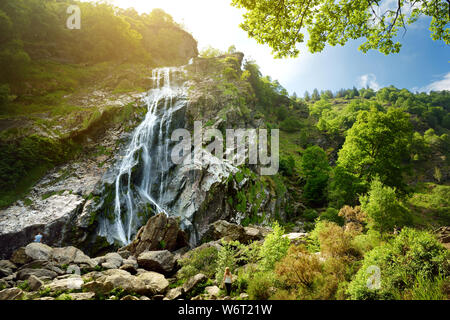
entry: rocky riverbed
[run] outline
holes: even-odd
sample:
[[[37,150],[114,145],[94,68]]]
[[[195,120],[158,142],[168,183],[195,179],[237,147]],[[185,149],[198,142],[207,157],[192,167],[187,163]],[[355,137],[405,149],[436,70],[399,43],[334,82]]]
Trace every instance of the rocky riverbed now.
[[[116,251],[92,258],[79,249],[72,247],[51,247],[43,243],[31,243],[17,250],[6,260],[0,260],[0,300],[95,300],[99,299],[116,300],[161,300],[184,299],[201,300],[216,299],[230,299],[221,291],[217,282],[200,273],[190,278],[181,285],[177,285],[177,274],[180,268],[179,262],[193,251],[212,246],[221,248],[221,240],[248,243],[262,241],[271,230],[256,226],[244,227],[221,220],[210,225],[208,231],[211,241],[203,244],[198,248],[193,249],[188,246],[186,235],[179,227],[177,220],[161,214],[151,218],[145,226],[140,229],[138,235],[131,244]],[[307,234],[289,234],[290,241],[297,241]],[[233,298],[245,299],[249,297],[243,292],[240,297]]]

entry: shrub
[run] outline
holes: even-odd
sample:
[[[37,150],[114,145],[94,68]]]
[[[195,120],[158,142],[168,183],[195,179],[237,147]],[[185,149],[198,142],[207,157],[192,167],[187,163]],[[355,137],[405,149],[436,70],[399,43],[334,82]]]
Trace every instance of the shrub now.
[[[308,249],[311,251],[320,251],[321,253],[330,257],[345,257],[352,258],[360,256],[360,252],[353,246],[352,241],[353,234],[346,232],[343,228],[332,222],[324,220],[317,223],[315,229],[310,234],[308,241]]]
[[[352,242],[353,246],[358,250],[361,252],[365,253],[380,245],[382,245],[382,235],[378,232],[374,230],[368,230],[367,233],[363,234],[357,234],[354,238]]]
[[[73,300],[71,296],[68,294],[63,294],[59,295],[59,296],[54,299],[56,300],[61,300],[68,301]]]
[[[308,179],[303,191],[303,198],[307,203],[315,205],[319,205],[325,202],[326,198],[326,190],[328,182],[328,175],[323,173],[318,173],[317,176]]]
[[[301,122],[294,118],[290,117],[281,122],[280,127],[280,129],[286,132],[295,132],[300,131],[302,125]]]
[[[216,271],[217,265],[218,251],[216,247],[212,246],[205,248],[194,250],[185,258],[179,261],[179,262],[182,267],[178,273],[177,272],[177,277],[184,280],[194,276],[199,273],[204,273],[208,278],[213,277]]]
[[[233,289],[238,291],[239,292],[246,292],[248,288],[249,283],[251,282],[252,272],[251,270],[245,270],[241,268],[238,273],[237,279],[233,282]]]
[[[361,207],[362,210],[367,213],[369,220],[369,227],[382,232],[391,231],[396,227],[401,227],[411,223],[411,217],[408,210],[401,202],[397,200],[395,189],[383,185],[380,180],[376,179],[371,183],[371,187],[368,195],[360,197]]]
[[[307,147],[303,154],[300,162],[301,174],[306,178],[306,184],[303,192],[303,196],[306,201],[315,204],[320,204],[325,200],[328,181],[328,175],[330,168],[326,154],[324,150],[318,146]]]
[[[282,175],[289,176],[293,176],[294,172],[295,165],[295,161],[293,157],[291,156],[286,157],[288,158],[281,158],[280,161],[279,166],[280,164],[280,172],[284,174]]]
[[[275,271],[277,275],[281,277],[286,284],[290,287],[302,286],[308,288],[312,286],[315,278],[321,271],[321,263],[315,254],[309,254],[302,246],[291,246],[288,251],[287,255],[278,263],[277,263]]]
[[[257,272],[248,284],[247,292],[251,300],[268,300],[273,293],[274,279],[273,274],[268,272]]]
[[[286,254],[290,244],[289,238],[283,237],[284,230],[276,221],[273,226],[273,231],[267,235],[259,253],[261,260],[259,264],[262,270],[267,271],[273,270],[276,262],[283,258]]]
[[[442,278],[449,277],[448,266],[449,253],[445,247],[443,247],[433,235],[425,231],[419,231],[414,229],[404,228],[401,232],[392,242],[375,248],[366,254],[362,266],[349,286],[348,291],[352,299],[400,299],[410,296],[418,297],[423,293],[425,286],[432,286],[435,293],[435,286]],[[379,267],[380,273],[380,287],[370,289],[367,284],[370,280],[371,274],[368,269],[372,266]],[[428,281],[428,285],[423,284]]]
[[[358,194],[361,194],[367,191],[367,185],[360,179],[354,174],[348,171],[344,168],[340,166],[336,166],[330,173],[330,177],[328,183],[328,199],[331,205],[340,208],[344,205],[356,205],[358,198]]]
[[[339,215],[339,211],[336,209],[329,207],[331,208],[327,208],[327,210],[320,215],[320,220],[325,220],[333,222],[341,226],[345,225],[344,224],[344,219],[340,216]]]
[[[303,218],[310,222],[314,222],[319,216],[319,215],[316,210],[312,209],[306,209],[303,214]]]

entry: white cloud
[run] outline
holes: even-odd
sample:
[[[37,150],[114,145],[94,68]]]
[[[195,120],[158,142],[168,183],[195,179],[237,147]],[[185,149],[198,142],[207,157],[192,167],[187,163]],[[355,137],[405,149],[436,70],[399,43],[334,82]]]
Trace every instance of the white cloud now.
[[[417,90],[423,92],[438,91],[449,90],[450,92],[450,72],[448,72],[448,73],[444,75],[443,79],[436,81],[433,82],[426,86],[419,89]]]
[[[366,88],[367,86],[371,88],[376,91],[380,89],[381,85],[380,87],[379,83],[378,83],[375,75],[371,73],[367,74],[365,74],[359,77],[358,82],[359,87],[361,87]]]

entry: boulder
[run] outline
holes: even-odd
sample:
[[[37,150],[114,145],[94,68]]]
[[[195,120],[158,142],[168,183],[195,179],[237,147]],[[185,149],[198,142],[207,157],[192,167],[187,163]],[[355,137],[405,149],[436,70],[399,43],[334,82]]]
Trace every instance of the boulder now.
[[[170,274],[173,270],[175,266],[175,257],[172,253],[167,250],[163,250],[159,251],[148,251],[141,253],[138,257],[137,261],[139,266],[145,269],[150,271],[154,271],[165,274]]]
[[[245,293],[241,293],[239,297],[241,300],[248,300],[249,299],[249,295]]]
[[[119,300],[126,300],[124,301],[128,300],[132,300],[137,301],[135,300],[139,301],[140,299],[135,296],[129,295],[126,296]]]
[[[136,275],[137,273],[137,262],[135,266],[135,264],[124,263],[120,268],[120,270],[124,270],[128,272],[133,275]]]
[[[0,278],[8,277],[9,276],[13,274],[13,271],[9,269],[3,268],[0,267]]]
[[[54,249],[42,243],[31,243],[25,247],[25,254],[32,260],[43,260],[48,261],[52,256],[53,250]]]
[[[170,289],[166,295],[166,298],[170,300],[172,300],[179,299],[183,297],[185,293],[183,287],[179,287],[171,289]]]
[[[164,275],[154,272],[147,272],[137,276],[136,278],[141,281],[145,284],[146,288],[152,295],[163,294],[166,292],[169,286],[169,282],[167,280],[164,276]]]
[[[47,278],[53,279],[57,277],[58,275],[57,273],[51,270],[45,269],[34,269],[26,268],[18,271],[16,277],[19,280],[26,280],[32,275],[33,275],[40,279]]]
[[[123,249],[128,251],[133,255],[138,256],[145,251],[151,251],[165,249],[169,251],[174,251],[188,245],[185,233],[180,229],[176,218],[168,217],[164,214],[158,214],[148,220],[147,224],[139,230],[134,241],[129,245]]]
[[[73,276],[63,279],[55,280],[50,283],[45,285],[43,289],[51,289],[49,290],[53,292],[62,291],[75,290],[79,290],[83,287],[84,282],[80,276]]]
[[[35,260],[19,268],[19,272],[26,269],[45,269],[53,272],[57,274],[57,275],[61,275],[65,274],[65,271],[59,268],[53,263],[48,261],[42,260]]]
[[[101,276],[94,280],[83,285],[83,290],[91,292],[95,292],[101,294],[105,294],[110,292],[115,288],[122,288],[125,292],[129,293],[148,294],[152,290],[146,287],[145,283],[136,277],[132,275],[126,271],[117,269],[111,269],[104,272]]]
[[[208,293],[206,294],[212,298],[218,298],[220,295],[220,288],[216,286],[209,286],[205,288],[205,292]]]
[[[94,259],[94,261],[101,265],[103,268],[108,269],[117,269],[121,266],[123,262],[123,258],[117,253],[108,253],[108,254],[102,257]]]
[[[8,260],[0,260],[0,269],[7,270],[11,272],[11,275],[16,269],[17,271],[17,266],[15,264]]]
[[[28,263],[32,261],[32,260],[25,252],[25,247],[22,247],[13,252],[13,253],[10,259],[11,262],[18,265],[23,265]]]
[[[209,233],[211,238],[215,240],[223,239],[227,241],[238,241],[242,243],[249,243],[253,241],[258,241],[264,239],[266,233],[264,228],[253,226],[245,227],[225,221],[226,220],[220,220],[211,224]]]
[[[22,266],[17,270],[19,271],[23,269],[37,269],[42,268],[42,269],[46,268],[49,264],[49,262],[45,260],[36,260],[31,262],[30,262]]]
[[[186,281],[183,285],[183,289],[186,294],[188,294],[195,289],[198,285],[207,281],[208,279],[205,275],[200,273],[192,277]]]
[[[5,289],[1,291],[0,292],[0,300],[19,300],[23,297],[23,293],[24,294],[22,290],[18,288],[8,288],[10,289]]]
[[[52,259],[60,265],[78,264],[76,265],[84,264],[88,265],[93,268],[97,265],[97,264],[80,250],[74,247],[70,246],[71,247],[57,248],[53,248],[53,254]]]
[[[298,245],[305,242],[306,238],[308,237],[308,233],[291,233],[283,235],[284,238],[288,238],[289,239],[291,244]]]
[[[71,293],[67,294],[73,299],[71,300],[90,300],[94,298],[95,297],[95,293],[91,292],[88,292],[84,293]]]
[[[220,220],[215,222],[212,224],[213,239],[216,240],[223,239],[227,241],[238,241],[243,238],[245,234],[245,230],[242,226],[230,223],[224,220]]]
[[[28,285],[31,291],[38,291],[43,285],[44,284],[43,281],[42,281],[34,275],[30,275],[28,278]]]
[[[131,252],[125,249],[121,249],[117,252],[123,259],[127,259],[131,257],[132,256]]]
[[[248,242],[261,240],[264,238],[260,229],[251,227],[244,227],[246,241],[244,242]]]

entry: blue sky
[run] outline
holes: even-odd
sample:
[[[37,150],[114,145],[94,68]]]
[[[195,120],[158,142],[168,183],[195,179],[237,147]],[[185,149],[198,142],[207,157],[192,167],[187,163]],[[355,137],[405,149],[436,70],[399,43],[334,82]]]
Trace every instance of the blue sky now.
[[[173,16],[176,21],[183,23],[185,27],[198,40],[200,49],[210,45],[225,51],[233,43],[239,51],[256,60],[264,74],[276,79],[291,93],[296,92],[301,97],[306,90],[310,92],[315,88],[322,90],[330,89],[335,91],[341,88],[362,87],[368,85],[375,89],[391,85],[413,91],[450,90],[450,47],[441,41],[433,41],[430,37],[429,20],[422,20],[409,27],[405,35],[399,33],[403,46],[400,53],[387,56],[372,50],[365,54],[356,49],[363,39],[348,42],[345,46],[327,47],[322,53],[310,54],[302,44],[302,52],[297,59],[274,59],[268,46],[258,44],[239,28],[239,24],[242,20],[242,11],[231,6],[229,0],[110,0],[116,5],[123,7],[133,7],[140,12],[148,12],[155,8],[161,8]]]

